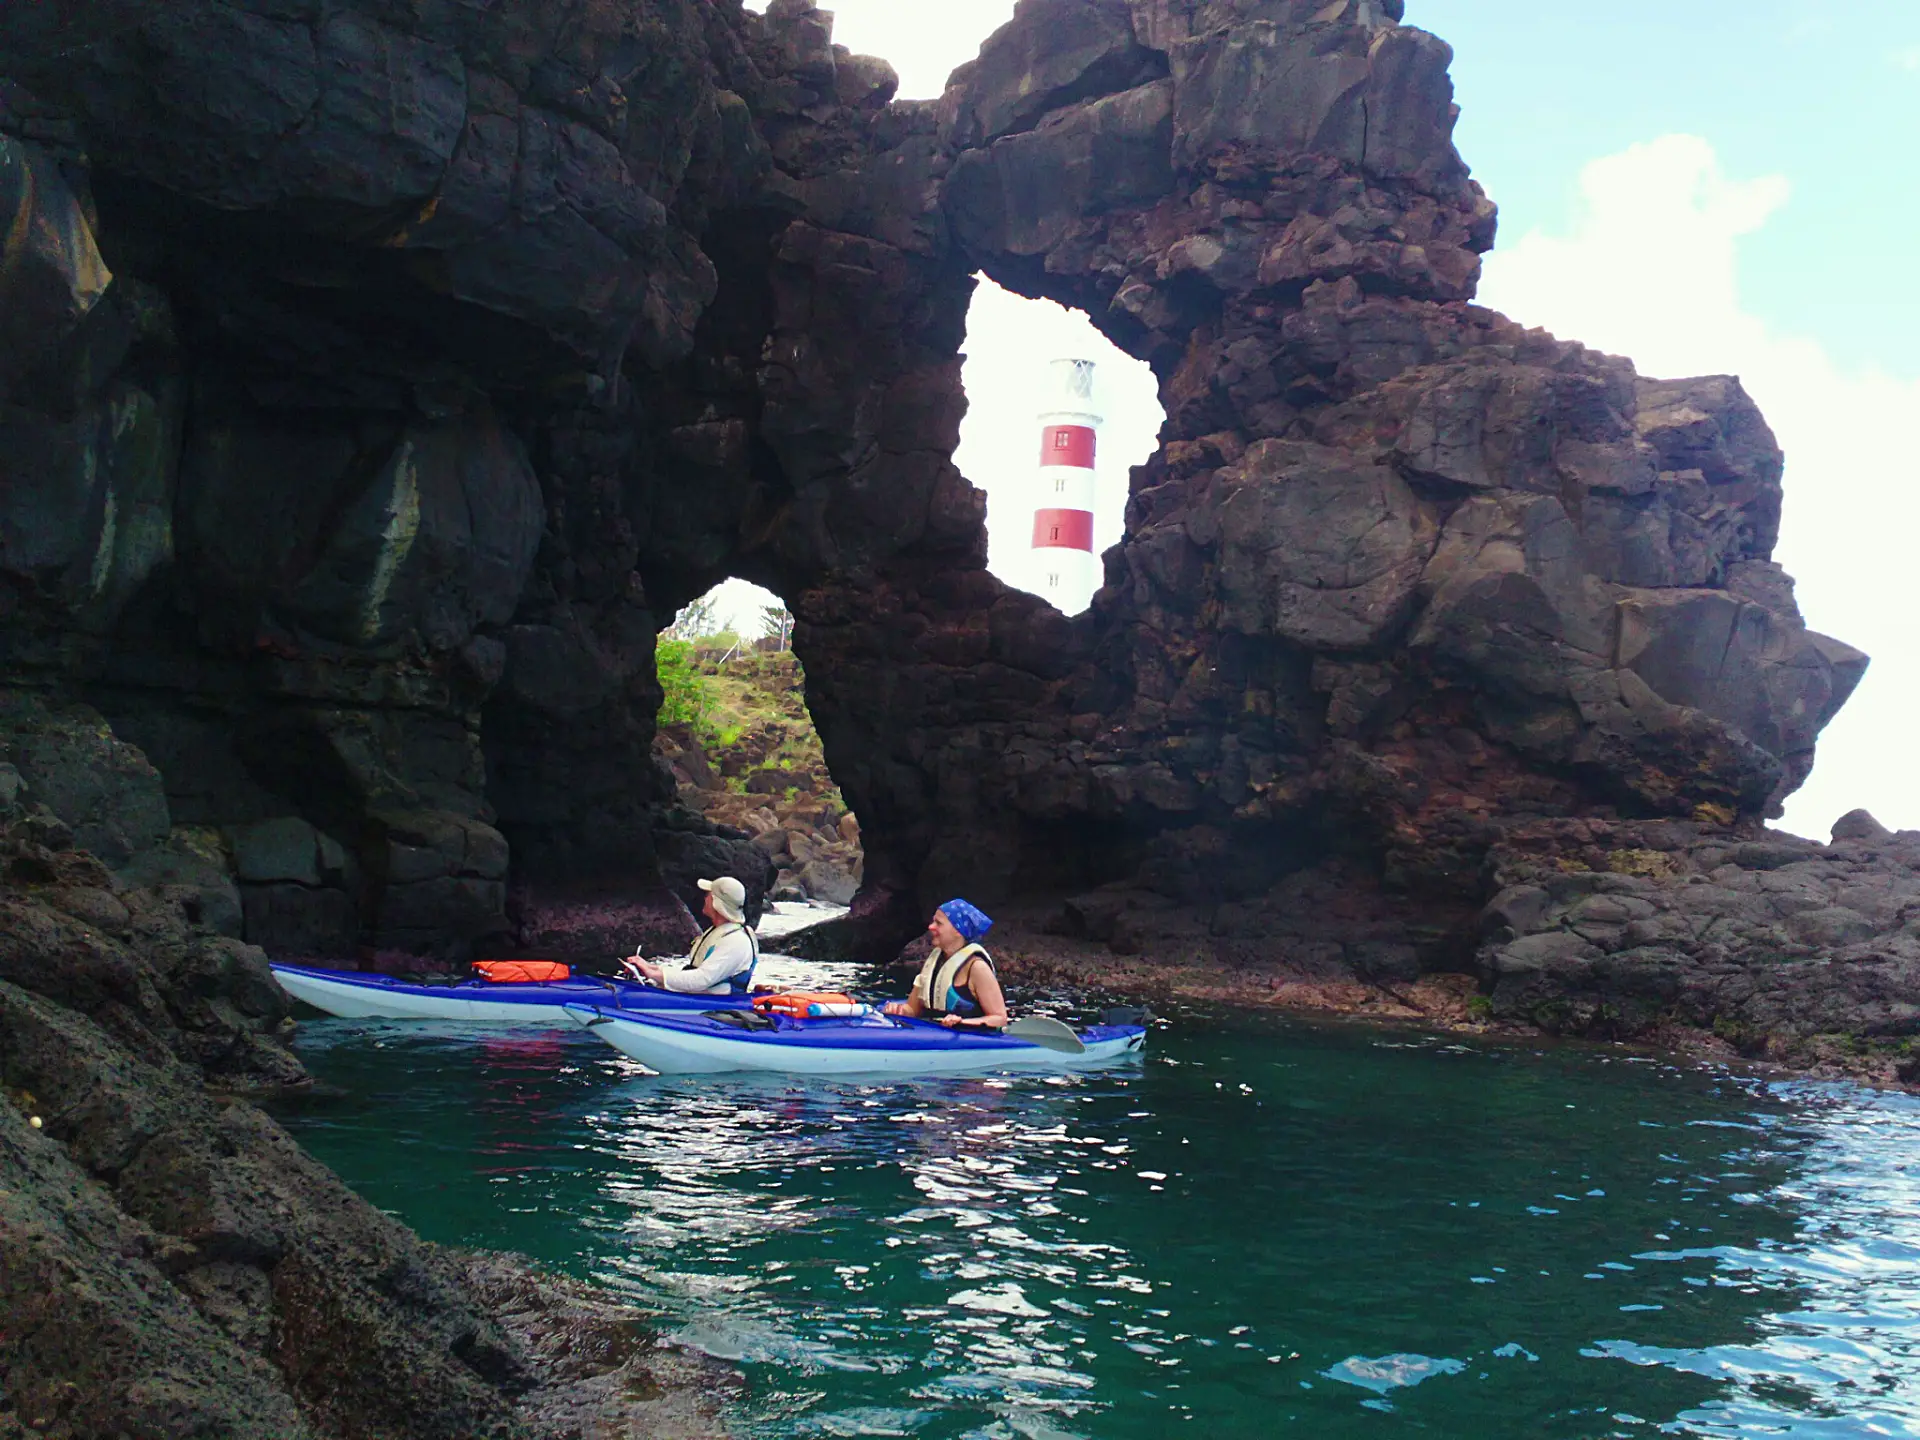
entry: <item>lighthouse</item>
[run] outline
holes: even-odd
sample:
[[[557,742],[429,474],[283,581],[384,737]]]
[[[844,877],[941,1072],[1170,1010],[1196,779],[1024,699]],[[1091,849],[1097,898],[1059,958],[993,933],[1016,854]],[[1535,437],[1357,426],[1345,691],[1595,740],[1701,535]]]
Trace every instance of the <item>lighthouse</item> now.
[[[1093,549],[1096,432],[1101,422],[1093,397],[1094,361],[1062,357],[1049,363],[1039,421],[1040,447],[1036,502],[1032,532],[1029,588],[1068,615],[1086,609],[1100,581],[1099,565]]]

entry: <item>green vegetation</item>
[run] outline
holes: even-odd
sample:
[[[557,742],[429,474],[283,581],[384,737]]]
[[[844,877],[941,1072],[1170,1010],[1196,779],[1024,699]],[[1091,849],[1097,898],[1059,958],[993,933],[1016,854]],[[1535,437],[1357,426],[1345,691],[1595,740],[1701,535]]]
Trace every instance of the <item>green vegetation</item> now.
[[[711,601],[705,598],[681,611],[657,642],[657,672],[664,699],[659,713],[660,753],[680,779],[682,796],[716,822],[760,828],[770,814],[782,827],[812,834],[814,847],[856,844],[840,834],[839,821],[846,813],[845,802],[827,770],[823,750],[805,703],[805,675],[789,646],[794,620],[783,608],[771,607],[759,618],[766,634],[746,643],[733,631],[721,629]]]
[[[680,731],[678,744],[692,743],[716,772],[720,790],[758,805],[789,808],[815,801],[837,813],[844,813],[844,802],[827,771],[823,751],[806,706],[804,671],[791,651],[740,646],[731,634],[721,633],[693,638],[672,638],[670,631],[658,641],[655,666],[664,697],[658,719],[663,731]],[[749,790],[757,773],[775,771],[774,787]]]
[[[707,676],[696,666],[693,641],[662,639],[656,647],[656,671],[664,696],[658,718],[661,725],[680,725],[688,727],[703,738],[712,723],[713,703]]]

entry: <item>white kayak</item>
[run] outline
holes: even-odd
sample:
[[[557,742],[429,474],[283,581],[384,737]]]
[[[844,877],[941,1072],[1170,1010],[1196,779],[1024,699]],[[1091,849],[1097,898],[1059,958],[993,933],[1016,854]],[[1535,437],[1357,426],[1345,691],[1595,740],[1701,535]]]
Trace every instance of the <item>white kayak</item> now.
[[[330,1015],[351,1018],[447,1020],[499,1024],[535,1024],[564,1027],[570,1023],[565,1008],[570,1003],[609,1002],[628,1010],[675,1009],[694,1013],[749,1005],[747,996],[681,994],[634,982],[579,977],[540,983],[502,983],[476,979],[453,984],[430,985],[379,974],[274,963],[271,967],[282,988],[294,997]]]
[[[1078,1031],[1076,1051],[977,1029],[959,1030],[920,1020],[881,1017],[800,1019],[726,1012],[642,1012],[589,1003],[566,1006],[569,1018],[621,1052],[662,1074],[698,1074],[750,1070],[819,1075],[940,1075],[1003,1070],[1067,1070],[1105,1063],[1140,1052],[1146,1033],[1141,1025],[1100,1025]]]

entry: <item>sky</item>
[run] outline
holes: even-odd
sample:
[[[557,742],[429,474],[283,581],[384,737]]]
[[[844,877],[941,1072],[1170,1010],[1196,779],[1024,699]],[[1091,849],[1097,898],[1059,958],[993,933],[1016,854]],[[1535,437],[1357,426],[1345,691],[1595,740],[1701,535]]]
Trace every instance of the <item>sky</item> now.
[[[1765,412],[1787,456],[1785,519],[1776,558],[1796,577],[1807,622],[1872,654],[1867,680],[1823,736],[1816,770],[1779,823],[1822,840],[1837,816],[1862,804],[1891,826],[1920,829],[1920,767],[1902,758],[1920,696],[1920,619],[1904,583],[1920,508],[1920,442],[1907,427],[1920,416],[1920,146],[1920,6],[1888,0],[1609,0],[1605,6],[1518,0],[1407,0],[1407,19],[1453,45],[1459,150],[1501,209],[1500,243],[1487,262],[1480,300],[1522,321],[1633,359],[1649,375],[1736,373]],[[1127,468],[1150,454],[1159,417],[1150,377],[1074,315],[982,284],[970,318],[964,379],[971,404],[956,462],[988,494],[991,565],[1010,573],[1031,516],[1021,489],[1035,446],[1031,394],[1045,360],[1067,353],[1096,359],[1107,422],[1101,433],[1097,549],[1119,538]],[[895,63],[903,97],[938,95],[947,73],[1012,13],[1012,0],[838,0],[835,39]]]

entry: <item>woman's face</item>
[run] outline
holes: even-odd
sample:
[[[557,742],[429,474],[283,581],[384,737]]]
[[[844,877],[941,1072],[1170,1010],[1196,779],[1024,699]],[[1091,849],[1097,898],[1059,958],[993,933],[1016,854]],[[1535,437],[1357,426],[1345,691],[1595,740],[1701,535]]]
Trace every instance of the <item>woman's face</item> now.
[[[943,911],[936,911],[927,928],[929,934],[939,949],[949,955],[965,944],[964,938],[948,920]]]

